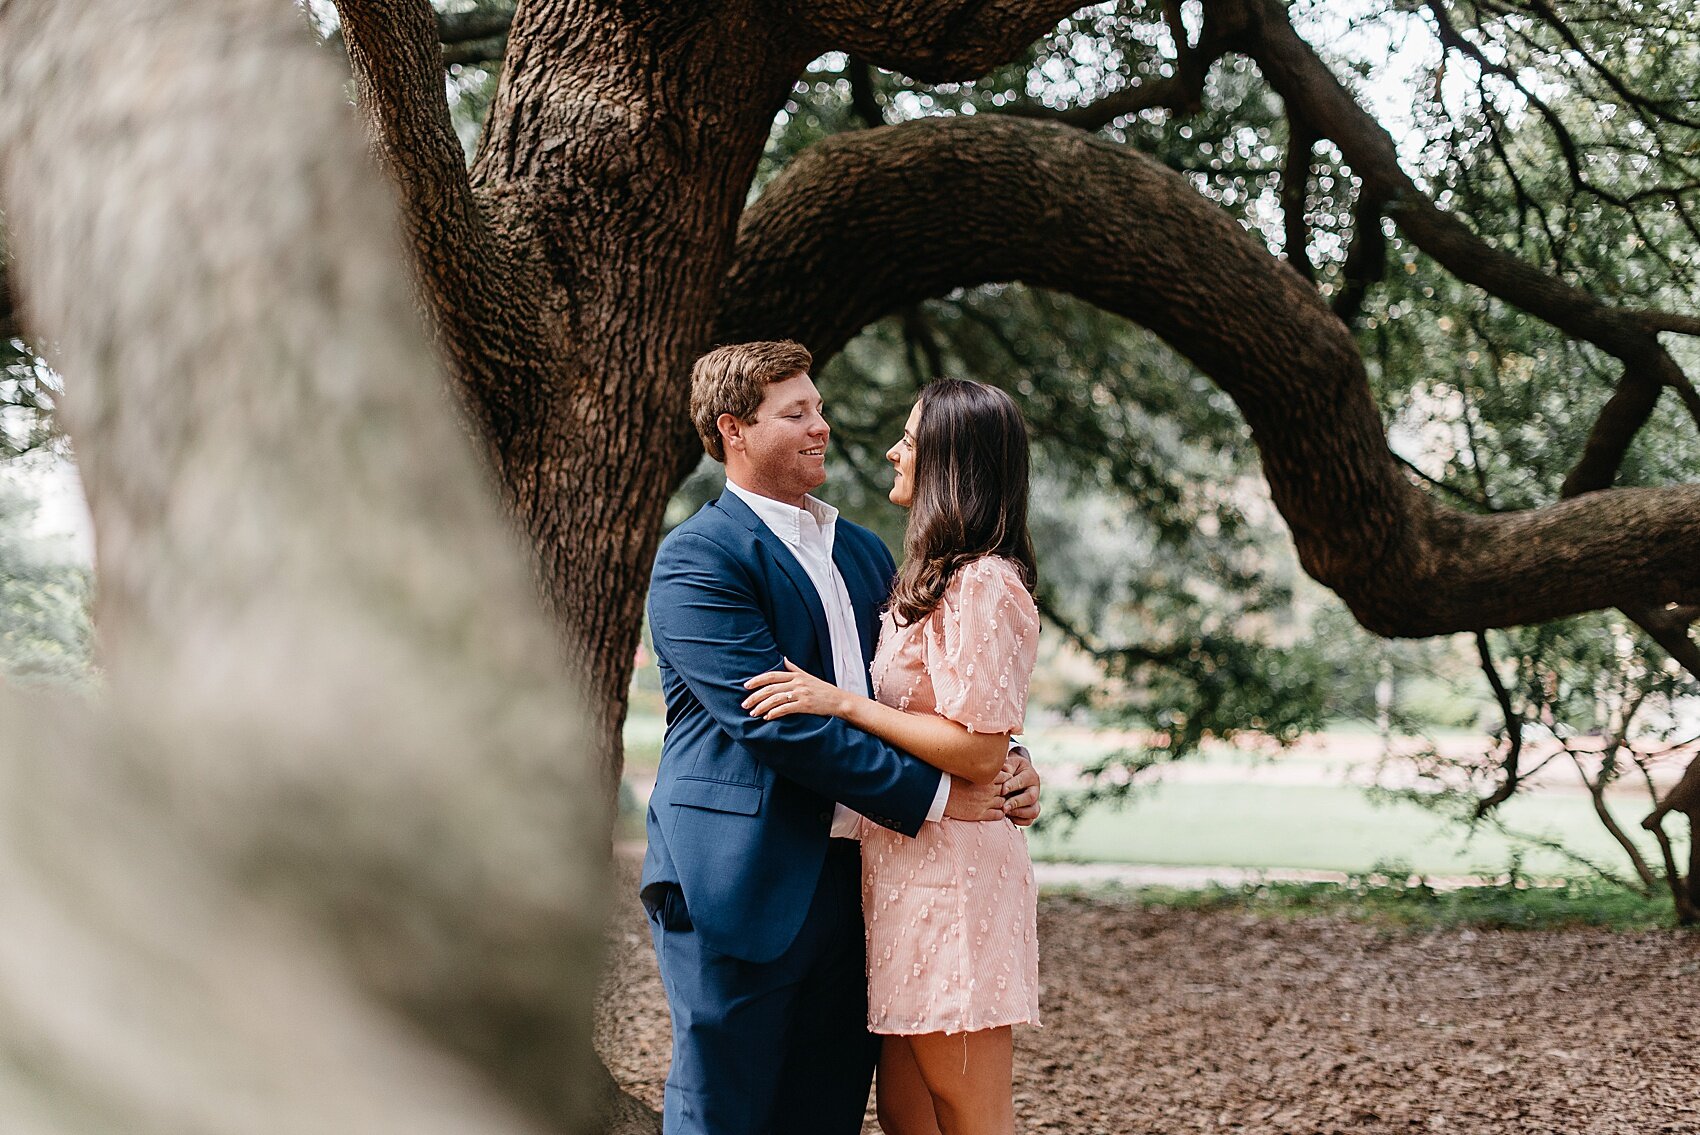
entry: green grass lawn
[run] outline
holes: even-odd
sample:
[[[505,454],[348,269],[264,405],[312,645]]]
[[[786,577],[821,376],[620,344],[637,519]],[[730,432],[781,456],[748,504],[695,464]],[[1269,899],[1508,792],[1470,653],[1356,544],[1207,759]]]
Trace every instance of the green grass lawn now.
[[[1395,863],[1416,874],[1436,876],[1495,875],[1505,871],[1519,845],[1486,829],[1470,838],[1461,828],[1409,802],[1373,802],[1361,788],[1343,783],[1340,762],[1300,749],[1267,759],[1218,745],[1190,761],[1177,780],[1144,788],[1125,807],[1099,806],[1072,828],[1050,823],[1033,832],[1031,847],[1037,859],[1367,872]],[[1581,793],[1549,790],[1515,798],[1500,810],[1512,828],[1560,839],[1568,848],[1625,875],[1629,865]],[[1035,731],[1027,738],[1042,769],[1090,761],[1113,748],[1113,743],[1075,730]],[[652,776],[659,754],[663,721],[652,713],[633,713],[626,727],[627,767],[634,779]],[[1577,876],[1583,870],[1550,851],[1523,846],[1521,871],[1534,876]],[[1643,796],[1612,799],[1621,826],[1642,836],[1637,823],[1647,809]],[[1302,785],[1245,782],[1271,763],[1302,773]],[[1657,864],[1657,847],[1649,836],[1642,841],[1643,853]],[[1686,855],[1685,841],[1676,848],[1680,858]],[[1187,778],[1208,773],[1207,781]]]
[[[1174,783],[1154,786],[1125,808],[1099,807],[1070,829],[1051,824],[1032,835],[1034,858],[1136,863],[1295,868],[1364,872],[1392,862],[1424,875],[1493,875],[1505,870],[1517,845],[1486,830],[1469,840],[1462,829],[1410,803],[1377,804],[1356,787]],[[1585,797],[1548,795],[1514,800],[1502,808],[1505,819],[1514,828],[1559,837],[1567,847],[1621,872],[1627,866],[1621,851],[1599,823]],[[1545,850],[1526,850],[1521,869],[1535,875],[1575,875],[1580,868]],[[1644,854],[1658,855],[1649,837]]]

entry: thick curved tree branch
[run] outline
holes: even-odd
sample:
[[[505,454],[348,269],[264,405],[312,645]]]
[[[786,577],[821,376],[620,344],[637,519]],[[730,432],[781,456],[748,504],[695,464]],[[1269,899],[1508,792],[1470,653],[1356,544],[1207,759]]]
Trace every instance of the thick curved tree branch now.
[[[1351,334],[1309,285],[1176,174],[1147,157],[1056,124],[993,116],[928,120],[831,138],[801,156],[746,213],[717,331],[722,340],[794,334],[824,359],[873,319],[956,288],[1004,280],[1064,291],[1148,326],[1194,362],[1236,400],[1260,448],[1268,481],[1308,572],[1340,594],[1367,628],[1389,635],[1425,635],[1533,622],[1590,609],[1700,599],[1700,486],[1602,491],[1533,511],[1471,516],[1440,507],[1408,482],[1390,454]]]
[[[1075,0],[795,0],[789,5],[794,19],[815,36],[821,49],[841,49],[886,69],[902,72],[929,83],[971,80],[1014,57],[1062,18],[1084,5]]]
[[[411,241],[423,297],[440,350],[450,363],[462,400],[487,439],[510,438],[515,424],[534,412],[537,389],[545,380],[525,366],[498,367],[492,375],[490,363],[538,355],[530,348],[542,337],[538,290],[515,287],[517,277],[535,275],[517,243],[497,244],[468,179],[464,154],[450,121],[437,38],[438,20],[427,0],[337,0],[360,103],[369,121],[380,162],[400,190],[403,224]],[[499,470],[512,456],[494,449],[491,456]]]
[[[470,250],[478,219],[465,170],[465,159],[450,119],[438,44],[438,20],[427,0],[337,0],[341,29],[356,81],[360,105],[367,115],[381,164],[400,187],[408,221],[416,231],[433,213],[441,217],[434,239],[451,241],[461,250]]]

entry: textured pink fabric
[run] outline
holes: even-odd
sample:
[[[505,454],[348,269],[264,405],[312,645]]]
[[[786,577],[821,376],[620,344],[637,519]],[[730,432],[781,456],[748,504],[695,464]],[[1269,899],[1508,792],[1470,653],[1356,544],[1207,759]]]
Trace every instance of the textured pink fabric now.
[[[861,829],[871,1031],[890,1034],[957,1033],[1019,1023],[1039,1023],[1035,887],[1024,832],[1009,821],[977,823],[945,819],[910,839],[864,820]],[[958,570],[937,609],[926,620],[899,628],[888,611],[871,670],[876,699],[908,712],[936,712],[977,732],[1014,732],[1020,730],[1039,632],[1038,614],[1013,562],[986,556]]]

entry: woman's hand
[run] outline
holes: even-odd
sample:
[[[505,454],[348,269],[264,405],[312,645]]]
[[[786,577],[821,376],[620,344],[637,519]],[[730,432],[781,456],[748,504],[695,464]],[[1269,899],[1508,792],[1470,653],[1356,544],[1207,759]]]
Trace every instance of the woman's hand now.
[[[742,704],[754,717],[770,720],[796,713],[843,717],[849,712],[848,696],[844,690],[815,676],[785,659],[785,670],[763,673],[747,681],[745,687],[754,691]]]

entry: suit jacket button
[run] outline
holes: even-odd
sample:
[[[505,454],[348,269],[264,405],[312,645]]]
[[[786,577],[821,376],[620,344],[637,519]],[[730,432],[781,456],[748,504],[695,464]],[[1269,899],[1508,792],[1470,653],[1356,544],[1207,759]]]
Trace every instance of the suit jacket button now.
[[[823,821],[830,822],[832,818],[832,812],[829,810],[821,812],[820,817]]]

